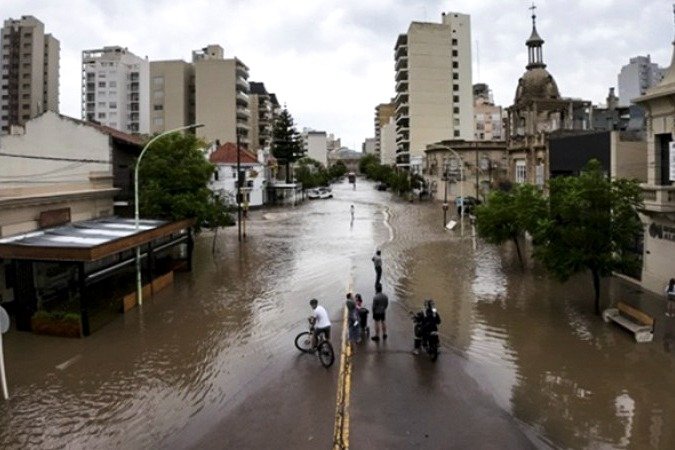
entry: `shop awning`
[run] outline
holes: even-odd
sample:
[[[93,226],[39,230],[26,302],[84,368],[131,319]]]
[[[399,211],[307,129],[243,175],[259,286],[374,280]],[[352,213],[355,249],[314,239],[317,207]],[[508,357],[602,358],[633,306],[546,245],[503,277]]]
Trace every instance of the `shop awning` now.
[[[93,261],[134,248],[160,238],[188,229],[194,225],[195,219],[189,219],[173,222],[154,220],[140,220],[138,230],[136,230],[134,220],[112,217],[78,222],[52,228],[43,229],[0,239],[0,258],[9,259],[67,261]]]

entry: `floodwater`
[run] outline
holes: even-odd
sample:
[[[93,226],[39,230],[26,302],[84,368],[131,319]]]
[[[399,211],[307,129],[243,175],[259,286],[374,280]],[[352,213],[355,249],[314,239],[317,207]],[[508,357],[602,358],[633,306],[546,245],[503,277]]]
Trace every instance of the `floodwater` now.
[[[468,223],[463,239],[458,231],[443,231],[440,203],[405,204],[359,180],[356,192],[345,184],[334,187],[335,199],[307,202],[296,207],[252,212],[246,244],[238,245],[235,227],[218,234],[215,254],[211,253],[213,235],[203,234],[197,241],[193,274],[178,274],[174,285],[84,340],[45,337],[12,331],[3,336],[11,399],[0,405],[0,446],[4,448],[112,447],[137,448],[189,446],[261,386],[271,382],[278,361],[296,356],[291,340],[305,325],[308,298],[317,297],[327,307],[333,320],[338,322],[345,289],[373,278],[370,256],[376,247],[383,250],[385,288],[393,299],[413,309],[432,296],[443,318],[441,329],[444,347],[465,357],[471,372],[502,407],[551,446],[561,448],[675,448],[675,356],[672,352],[675,324],[662,319],[663,302],[616,278],[603,284],[603,302],[629,297],[658,318],[656,342],[637,345],[629,334],[594,315],[590,277],[579,276],[564,285],[551,280],[531,261],[523,271],[509,244],[501,250],[472,239]],[[355,204],[355,221],[350,221],[349,204]]]

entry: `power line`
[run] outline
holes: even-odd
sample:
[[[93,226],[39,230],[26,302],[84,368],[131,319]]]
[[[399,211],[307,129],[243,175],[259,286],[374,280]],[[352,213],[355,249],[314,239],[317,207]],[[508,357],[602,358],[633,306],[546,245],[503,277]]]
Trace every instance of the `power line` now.
[[[59,161],[75,162],[86,163],[111,164],[113,162],[106,160],[86,159],[68,158],[50,157],[46,156],[28,155],[16,154],[0,152],[0,156],[19,158],[44,160]]]

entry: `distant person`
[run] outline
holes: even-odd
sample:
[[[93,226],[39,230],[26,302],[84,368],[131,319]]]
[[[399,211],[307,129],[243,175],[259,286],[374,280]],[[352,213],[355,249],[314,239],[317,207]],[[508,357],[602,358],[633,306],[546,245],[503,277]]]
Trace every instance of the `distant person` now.
[[[387,332],[385,318],[386,320],[386,310],[388,306],[388,298],[382,291],[382,285],[378,283],[375,287],[376,294],[373,298],[372,309],[373,319],[375,323],[375,334],[371,339],[376,342],[380,340],[380,333],[382,333],[382,339],[387,340]]]
[[[438,332],[438,326],[441,322],[440,316],[437,312],[434,301],[430,299],[424,301],[424,308],[414,316],[415,325],[414,330],[414,345],[413,354],[418,355],[422,344],[426,344],[425,340],[428,339],[432,332]]]
[[[675,316],[675,278],[671,278],[668,284],[665,289],[667,304],[666,316],[671,317]]]
[[[356,307],[356,304],[352,297],[351,293],[347,294],[347,299],[345,303],[347,311],[348,339],[349,343],[352,348],[352,352],[354,349],[353,344],[360,342],[360,330],[358,314]]]
[[[355,216],[355,206],[352,204],[350,207],[351,220],[353,223]]]
[[[380,284],[381,280],[382,270],[382,264],[381,251],[377,250],[375,254],[372,258],[373,264],[374,262],[374,268],[376,273],[376,277],[375,284]]]
[[[318,305],[318,300],[314,298],[309,301],[310,305],[313,310],[313,316],[315,320],[314,326],[315,328],[315,337],[317,337],[321,334],[324,334],[326,340],[330,340],[331,324],[329,316],[326,310],[323,306]],[[316,347],[316,342],[312,342],[312,347]]]
[[[357,293],[355,296],[355,300],[357,312],[359,319],[359,323],[361,330],[362,340],[364,335],[366,340],[370,334],[368,324],[368,318],[369,310],[363,306],[363,300],[361,294]]]

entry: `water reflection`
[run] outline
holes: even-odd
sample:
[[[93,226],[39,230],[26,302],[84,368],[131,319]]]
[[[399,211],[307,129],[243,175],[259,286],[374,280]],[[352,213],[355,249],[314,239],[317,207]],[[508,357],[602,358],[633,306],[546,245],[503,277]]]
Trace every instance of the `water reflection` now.
[[[521,269],[512,246],[508,244],[500,249],[477,242],[474,252],[469,238],[462,242],[453,232],[444,232],[433,226],[438,211],[432,206],[419,205],[417,214],[405,214],[403,207],[393,210],[395,230],[413,229],[394,241],[388,251],[400,254],[399,281],[395,291],[411,308],[419,305],[425,297],[434,297],[444,321],[441,331],[445,345],[466,355],[471,370],[482,383],[493,391],[498,402],[539,433],[553,446],[571,448],[604,447],[675,447],[675,430],[660,424],[675,422],[675,359],[671,353],[674,345],[675,325],[657,320],[657,340],[663,337],[663,343],[637,345],[631,335],[594,315],[590,275],[580,275],[563,284],[553,281],[531,260],[527,260],[525,270]],[[603,281],[601,303],[606,306],[610,301],[628,297],[643,309],[658,316],[661,305],[655,298],[618,279]]]

